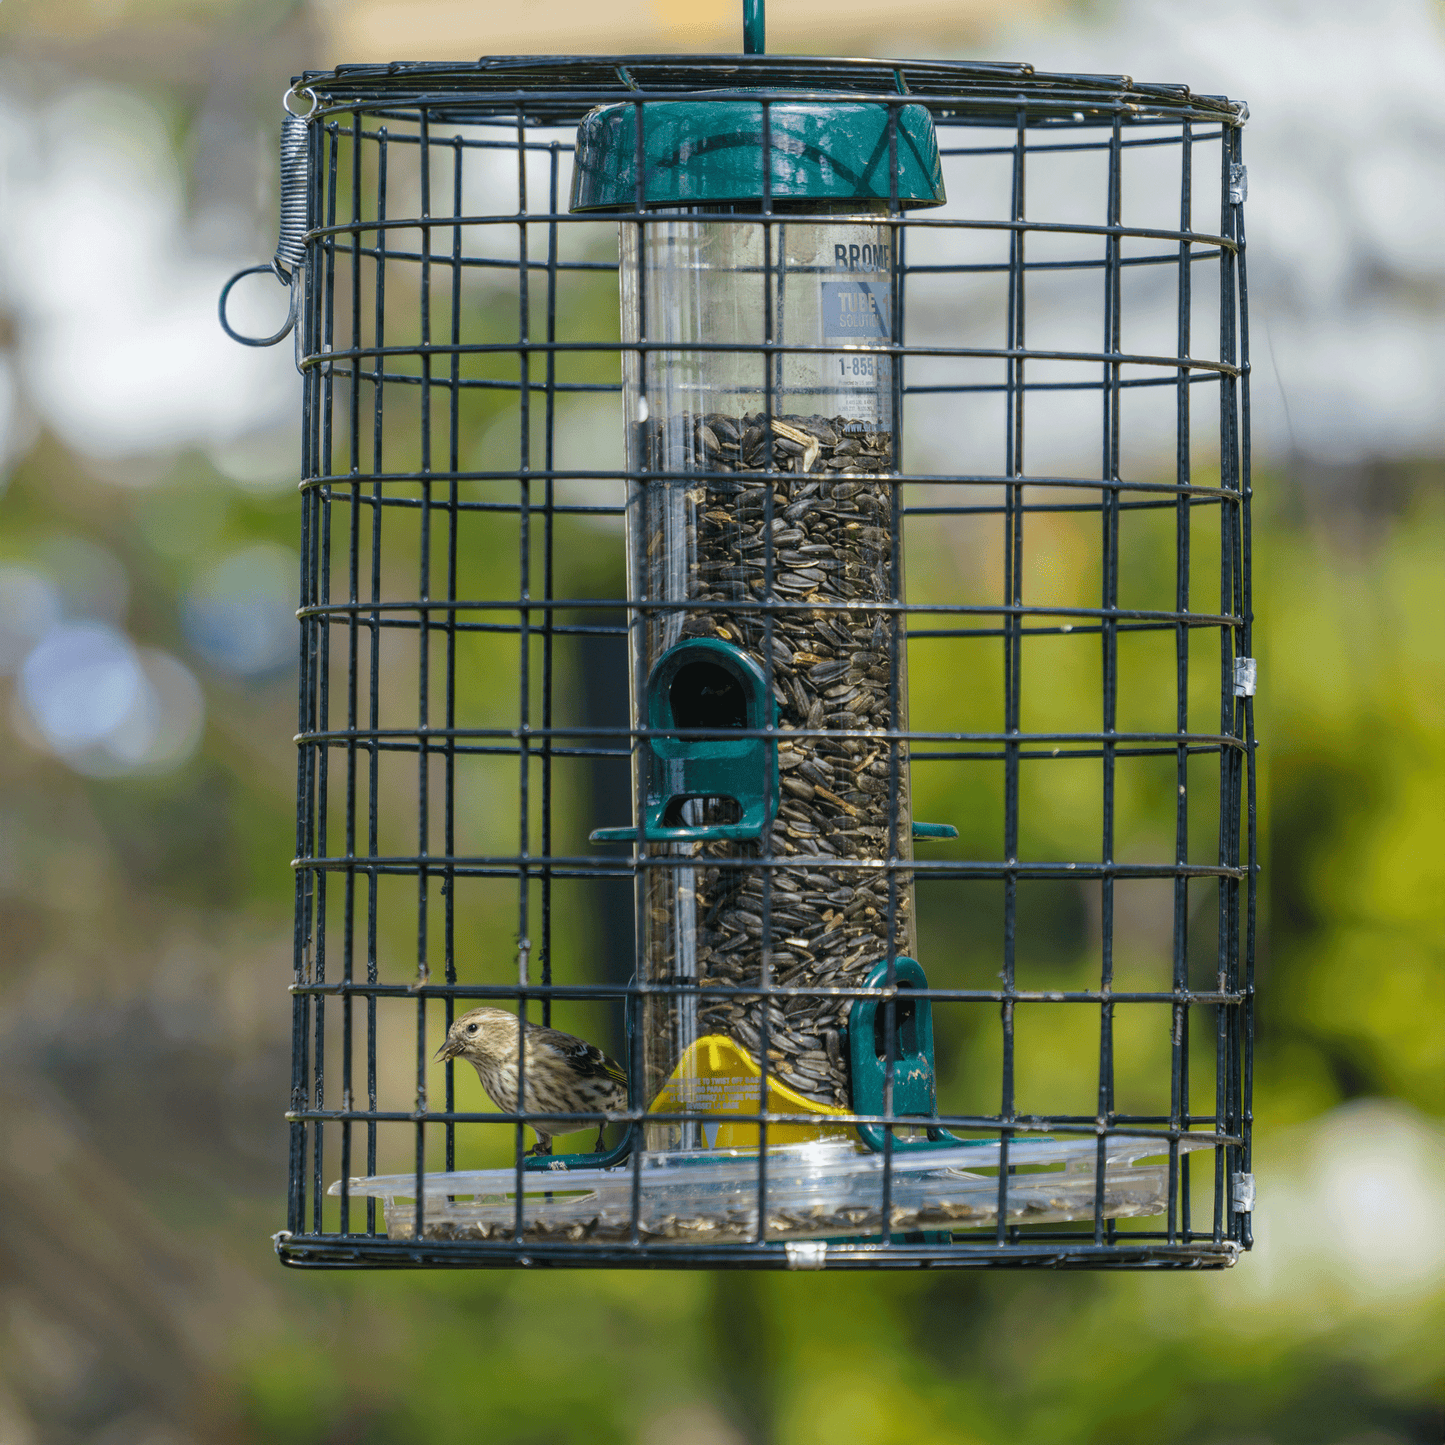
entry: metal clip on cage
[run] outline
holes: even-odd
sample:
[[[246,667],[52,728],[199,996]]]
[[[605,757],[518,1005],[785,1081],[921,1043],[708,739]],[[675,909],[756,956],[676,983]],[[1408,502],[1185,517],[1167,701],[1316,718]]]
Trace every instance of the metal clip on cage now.
[[[1024,66],[766,57],[754,0],[743,57],[517,59],[343,67],[294,82],[313,110],[285,120],[279,276],[291,283],[304,395],[302,653],[289,1220],[277,1249],[289,1264],[796,1267],[959,1265],[1224,1266],[1248,1246],[1255,858],[1249,539],[1248,382],[1240,104],[1122,78],[1037,75]],[[546,1060],[529,1041],[514,1093],[487,1096],[429,1052],[461,1011],[480,1003],[578,1031],[627,1059],[628,1107],[560,1120],[528,1086]],[[626,644],[630,718],[610,727],[581,691],[583,649]],[[523,1158],[526,1124],[616,1129],[606,1152]],[[636,924],[629,964],[603,974],[599,898],[627,887]],[[1173,339],[1126,348],[1125,320],[1167,291]],[[1025,456],[1054,419],[1071,440],[1090,429],[1098,463]],[[628,769],[632,822],[591,815],[600,778]],[[1126,930],[1144,902],[1164,910],[1167,955]],[[1049,339],[1060,315],[1101,317],[1090,336]],[[1053,547],[1069,585],[1048,593],[1034,560]],[[948,824],[914,821],[914,793],[952,815]],[[1054,944],[1075,906],[1094,929]],[[916,839],[955,840],[944,856],[914,857]],[[612,566],[611,596],[576,590]]]

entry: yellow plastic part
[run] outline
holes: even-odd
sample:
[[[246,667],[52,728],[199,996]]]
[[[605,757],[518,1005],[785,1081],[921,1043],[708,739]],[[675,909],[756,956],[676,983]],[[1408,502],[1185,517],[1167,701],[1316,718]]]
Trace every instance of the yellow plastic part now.
[[[649,1112],[712,1114],[698,1122],[708,1148],[759,1148],[759,1127],[756,1123],[732,1124],[716,1116],[730,1114],[758,1114],[760,1066],[727,1035],[706,1035],[687,1047],[670,1079],[649,1106]],[[852,1126],[820,1122],[830,1116],[845,1116],[849,1112],[809,1100],[770,1076],[766,1098],[766,1111],[792,1114],[807,1113],[821,1117],[818,1126],[795,1123],[769,1124],[767,1134],[769,1146],[804,1143],[831,1138],[858,1139]]]

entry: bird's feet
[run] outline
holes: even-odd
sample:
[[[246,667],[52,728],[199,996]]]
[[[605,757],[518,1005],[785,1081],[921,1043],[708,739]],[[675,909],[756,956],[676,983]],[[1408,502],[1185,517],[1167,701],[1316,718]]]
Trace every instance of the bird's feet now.
[[[546,1136],[539,1136],[533,1147],[525,1152],[527,1156],[549,1156],[553,1153],[551,1137]]]

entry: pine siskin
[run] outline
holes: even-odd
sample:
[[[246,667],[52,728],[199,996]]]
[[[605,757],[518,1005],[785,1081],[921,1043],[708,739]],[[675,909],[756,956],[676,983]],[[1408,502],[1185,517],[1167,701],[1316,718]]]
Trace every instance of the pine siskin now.
[[[434,1060],[460,1058],[472,1063],[486,1092],[500,1111],[559,1114],[571,1111],[594,1114],[628,1107],[625,1070],[593,1044],[556,1029],[526,1023],[525,1097],[520,1111],[517,1106],[518,1016],[498,1008],[478,1007],[456,1018]],[[552,1134],[574,1132],[591,1121],[532,1121],[538,1139],[533,1152],[543,1156],[552,1152]],[[599,1123],[596,1151],[603,1149],[603,1123]]]

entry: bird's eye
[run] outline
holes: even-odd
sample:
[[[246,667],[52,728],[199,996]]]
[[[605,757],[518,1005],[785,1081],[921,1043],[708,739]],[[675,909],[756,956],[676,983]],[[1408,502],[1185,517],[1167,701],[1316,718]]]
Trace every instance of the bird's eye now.
[[[474,1023],[467,1025],[466,1032],[469,1034],[473,1034],[477,1031],[478,1025]]]

